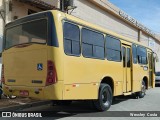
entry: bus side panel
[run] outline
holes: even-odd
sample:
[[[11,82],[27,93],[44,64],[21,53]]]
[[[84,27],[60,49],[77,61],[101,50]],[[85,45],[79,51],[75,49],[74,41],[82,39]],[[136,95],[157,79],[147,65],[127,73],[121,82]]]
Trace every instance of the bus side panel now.
[[[137,64],[133,65],[133,88],[132,92],[136,92],[141,91],[141,87],[143,79],[146,78],[147,78],[147,84],[149,81],[148,82],[149,75],[148,74],[148,70],[146,70],[145,71],[144,66],[146,67],[149,65],[144,65]],[[147,88],[148,88],[148,87],[146,84]]]
[[[64,79],[64,65],[63,61],[64,63],[63,54],[64,56],[63,47],[63,35],[62,22],[61,22],[63,17],[62,15],[64,14],[60,14],[55,11],[51,12],[53,13],[55,25],[56,30],[57,34],[58,42],[58,47],[52,47],[51,45],[51,49],[53,50],[49,50],[52,52],[48,52],[48,60],[53,60],[54,62],[54,64],[56,68],[57,80],[59,81],[63,81]]]
[[[54,11],[52,13],[54,17],[55,26],[57,34],[58,42],[58,47],[56,47],[52,48],[53,53],[48,53],[51,55],[47,55],[51,57],[47,58],[54,61],[54,63],[56,70],[57,78],[56,76],[57,82],[56,84],[55,82],[55,87],[52,87],[52,90],[50,90],[54,92],[52,92],[48,91],[50,95],[51,93],[55,94],[53,95],[54,100],[63,100],[64,98],[63,99],[64,89],[64,57],[63,40],[63,29],[62,25],[63,27],[62,19],[64,19],[64,14],[56,13],[58,12]],[[46,93],[47,95],[47,92]]]
[[[133,78],[132,87],[132,92],[136,92],[141,90],[141,85],[142,79],[143,77],[140,69],[142,69],[139,64],[133,64],[132,72],[133,76],[132,74]]]
[[[92,83],[88,84],[75,84],[65,85],[64,89],[65,91],[63,92],[65,92],[64,96],[64,100],[75,100],[90,99],[97,99],[98,97],[98,95],[99,85],[95,83]]]
[[[98,98],[98,94],[99,86],[101,81],[104,77],[109,76],[114,80],[114,94],[115,96],[124,94],[123,93],[122,90],[123,79],[122,62],[115,62],[111,61],[94,59],[88,58],[84,58],[83,56],[79,57],[69,56],[65,55],[64,58],[64,85],[65,83],[64,92],[64,99],[96,99]],[[115,71],[119,71],[118,73]]]
[[[148,49],[148,71],[149,75],[148,79],[149,77],[148,82],[148,87],[150,88],[154,88],[155,86],[155,64],[154,66],[155,63],[153,55],[153,52],[152,51]]]

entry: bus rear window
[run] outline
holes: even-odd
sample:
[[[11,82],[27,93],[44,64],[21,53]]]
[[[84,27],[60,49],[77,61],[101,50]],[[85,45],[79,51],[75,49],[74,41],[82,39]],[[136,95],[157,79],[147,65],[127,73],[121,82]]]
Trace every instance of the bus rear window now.
[[[47,33],[47,20],[45,19],[40,19],[42,20],[38,20],[29,22],[22,24],[9,28],[6,30],[5,49],[9,48],[16,45],[27,43],[36,43],[45,44],[47,41],[48,34]]]

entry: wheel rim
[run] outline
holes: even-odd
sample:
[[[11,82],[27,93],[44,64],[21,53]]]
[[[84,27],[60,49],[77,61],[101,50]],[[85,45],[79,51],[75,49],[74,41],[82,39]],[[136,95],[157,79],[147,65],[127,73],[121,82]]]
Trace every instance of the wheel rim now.
[[[105,106],[109,106],[109,95],[105,90],[102,95],[102,99],[104,107]]]
[[[143,84],[142,83],[142,88],[141,89],[142,95],[145,95],[146,90],[146,86]]]

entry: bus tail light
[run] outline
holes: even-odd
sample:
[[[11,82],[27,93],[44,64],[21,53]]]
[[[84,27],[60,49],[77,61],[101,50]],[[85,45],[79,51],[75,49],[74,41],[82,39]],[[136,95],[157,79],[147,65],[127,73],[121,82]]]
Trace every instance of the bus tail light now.
[[[2,83],[5,84],[4,71],[4,65],[2,65],[2,66],[1,79]]]
[[[47,73],[46,86],[51,85],[55,83],[56,83],[56,79],[57,79],[55,66],[53,62],[52,61],[48,61],[47,64]]]

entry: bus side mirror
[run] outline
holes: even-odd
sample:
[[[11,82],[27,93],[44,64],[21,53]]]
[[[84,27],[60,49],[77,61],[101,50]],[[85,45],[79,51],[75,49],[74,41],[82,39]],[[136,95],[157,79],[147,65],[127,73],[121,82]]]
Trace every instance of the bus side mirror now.
[[[155,53],[154,52],[153,56],[157,63],[158,61],[159,63],[159,59],[157,54]]]
[[[2,57],[2,53],[0,53],[0,57]]]
[[[156,62],[159,62],[159,58],[157,56],[156,58]]]

